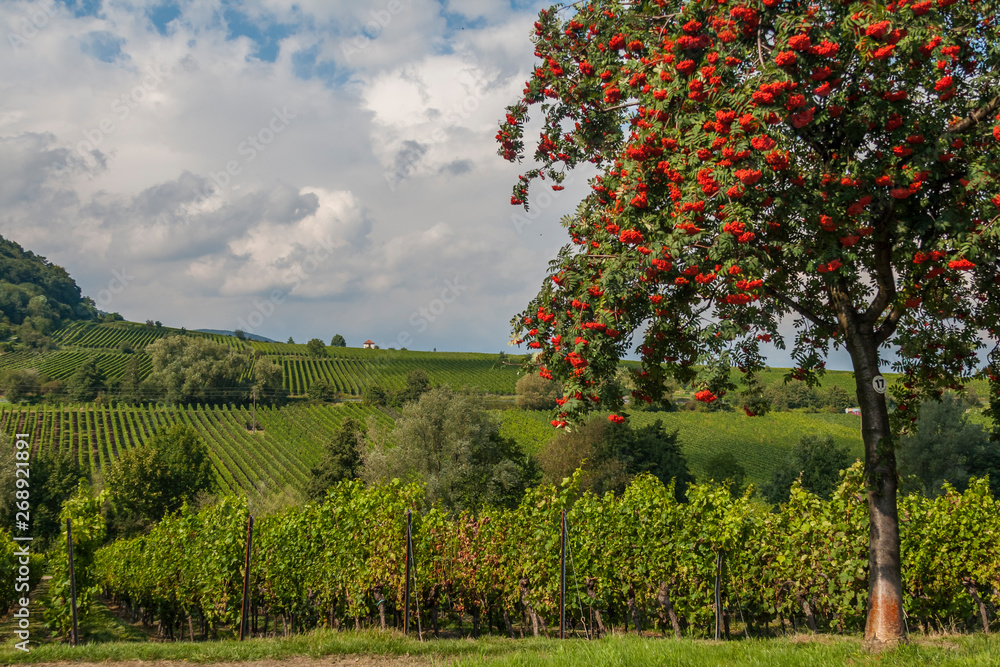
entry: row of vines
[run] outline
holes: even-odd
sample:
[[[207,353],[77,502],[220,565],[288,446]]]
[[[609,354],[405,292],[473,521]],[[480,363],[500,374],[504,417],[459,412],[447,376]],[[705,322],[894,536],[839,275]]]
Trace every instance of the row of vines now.
[[[35,368],[46,377],[56,380],[66,380],[76,373],[87,361],[93,359],[109,381],[115,381],[124,376],[133,358],[138,358],[140,378],[148,375],[152,368],[150,356],[140,353],[135,354],[68,350],[40,352],[24,351],[0,355],[0,369]]]
[[[82,348],[119,348],[126,344],[134,349],[139,350],[161,338],[181,333],[180,330],[170,328],[145,326],[134,323],[100,323],[80,322],[61,329],[54,334],[53,339],[59,346]],[[199,332],[185,332],[185,334],[205,337],[235,347],[243,347],[243,342],[232,336]]]
[[[560,511],[566,508],[569,526],[569,623],[577,633],[656,628],[682,636],[705,636],[714,621],[714,586],[718,553],[723,554],[722,597],[724,619],[751,635],[763,635],[793,625],[834,632],[854,632],[863,627],[866,606],[868,520],[859,464],[847,471],[830,501],[821,499],[794,485],[790,502],[774,511],[745,497],[732,497],[726,488],[703,485],[690,487],[686,504],[675,502],[673,491],[647,475],[636,479],[620,497],[577,494],[575,477],[560,488],[542,486],[527,492],[518,509],[454,515],[435,508],[425,512],[421,487],[397,483],[370,489],[355,481],[332,488],[325,503],[297,507],[258,519],[253,542],[250,628],[258,633],[291,632],[316,627],[356,627],[399,624],[404,584],[405,512],[414,510],[415,596],[412,609],[423,631],[436,630],[443,618],[472,622],[472,631],[511,635],[552,632],[558,625]],[[160,623],[166,635],[212,636],[239,623],[247,505],[230,499],[199,513],[185,511],[162,522],[150,534],[104,547],[97,553],[95,581],[140,619]],[[984,481],[973,481],[963,494],[951,489],[935,500],[911,495],[900,500],[906,609],[911,630],[988,628],[1000,603],[1000,565],[993,548],[1000,540],[1000,509]]]
[[[229,406],[57,406],[39,406],[0,409],[0,431],[10,436],[16,433],[29,433],[29,443],[35,455],[43,451],[71,451],[84,471],[95,472],[106,467],[125,451],[143,445],[154,433],[178,423],[190,424],[204,438],[209,448],[217,485],[222,492],[233,493],[290,488],[296,491],[304,488],[311,466],[319,462],[323,447],[345,418],[351,416],[364,422],[369,414],[382,421],[390,420],[380,412],[359,405],[263,407]],[[253,430],[255,414],[258,430]]]
[[[487,394],[513,394],[519,375],[516,367],[497,367],[495,360],[474,358],[470,359],[458,359],[443,355],[434,358],[381,360],[377,358],[365,359],[346,357],[319,358],[303,357],[284,357],[279,359],[284,371],[284,386],[292,394],[299,395],[307,393],[311,385],[318,380],[326,380],[336,391],[359,397],[368,387],[377,385],[390,391],[403,388],[408,373],[417,370],[425,371],[433,384],[448,384],[454,388],[475,387]]]

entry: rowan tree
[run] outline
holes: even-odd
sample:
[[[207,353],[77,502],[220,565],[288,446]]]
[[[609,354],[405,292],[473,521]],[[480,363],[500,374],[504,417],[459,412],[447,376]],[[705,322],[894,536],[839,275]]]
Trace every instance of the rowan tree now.
[[[729,368],[740,368],[746,411],[753,416],[767,409],[756,374],[763,368],[762,342],[792,348],[794,378],[815,384],[831,348],[846,348],[852,360],[863,424],[870,526],[870,571],[867,643],[875,649],[904,639],[893,433],[907,426],[921,399],[960,385],[977,371],[981,335],[996,341],[999,300],[997,293],[1000,138],[1000,51],[996,0],[944,0],[845,2],[830,0],[627,1],[597,0],[542,11],[533,28],[538,64],[519,101],[509,107],[497,135],[501,155],[511,161],[525,158],[525,130],[532,105],[541,105],[541,129],[531,165],[514,187],[511,204],[527,206],[532,181],[560,190],[568,171],[583,164],[598,171],[576,213],[563,221],[571,237],[535,300],[513,323],[516,339],[539,351],[539,372],[566,385],[555,423],[559,427],[600,406],[599,384],[613,375],[622,355],[636,348],[643,362],[635,377],[635,400],[650,400],[668,377],[698,384],[697,399],[710,403],[737,388]],[[894,351],[902,381],[892,388],[899,418],[891,423],[885,397],[872,384],[887,363],[884,348]],[[782,335],[779,323],[795,321],[795,336]]]

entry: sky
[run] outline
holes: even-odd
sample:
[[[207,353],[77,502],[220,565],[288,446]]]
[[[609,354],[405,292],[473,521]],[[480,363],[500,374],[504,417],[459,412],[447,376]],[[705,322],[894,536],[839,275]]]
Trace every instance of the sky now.
[[[584,196],[587,174],[581,172],[563,192],[533,192],[530,217],[508,203],[520,168],[497,157],[494,137],[506,106],[516,101],[533,66],[532,23],[547,3],[524,0],[300,0],[181,0],[0,1],[0,234],[66,268],[99,307],[133,321],[158,320],[167,326],[248,331],[277,340],[344,337],[351,347],[370,339],[383,347],[494,352],[509,349],[510,321],[538,291],[550,259],[568,239],[558,221]],[[788,365],[787,356],[777,353],[771,365]]]

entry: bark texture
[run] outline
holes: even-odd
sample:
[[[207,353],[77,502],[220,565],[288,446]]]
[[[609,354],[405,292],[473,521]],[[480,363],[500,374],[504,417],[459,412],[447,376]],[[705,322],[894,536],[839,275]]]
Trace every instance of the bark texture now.
[[[871,650],[878,651],[906,641],[906,631],[903,613],[899,526],[897,507],[897,469],[885,395],[876,391],[872,381],[879,373],[876,337],[872,331],[853,322],[848,328],[848,347],[854,367],[858,399],[862,415],[862,433],[865,450],[865,478],[870,521],[869,540],[869,589],[868,610],[864,644]]]

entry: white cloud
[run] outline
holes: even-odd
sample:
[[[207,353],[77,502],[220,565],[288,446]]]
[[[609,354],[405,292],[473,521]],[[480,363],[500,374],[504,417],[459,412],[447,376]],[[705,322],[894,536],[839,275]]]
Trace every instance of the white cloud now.
[[[509,318],[536,292],[546,261],[565,238],[555,222],[576,203],[566,196],[519,234],[510,223],[509,190],[518,170],[496,157],[493,136],[504,107],[516,98],[533,60],[528,32],[535,15],[493,2],[451,4],[447,11],[476,23],[459,30],[435,0],[406,0],[394,14],[389,2],[301,1],[258,0],[240,5],[248,23],[265,32],[279,24],[288,25],[273,63],[253,57],[259,47],[248,37],[227,39],[223,6],[214,0],[182,0],[180,16],[160,35],[144,13],[160,1],[104,1],[97,16],[74,16],[62,3],[0,2],[0,28],[12,26],[41,8],[51,8],[51,18],[16,50],[0,42],[5,94],[0,99],[0,212],[2,234],[66,267],[91,296],[106,286],[114,269],[135,277],[108,307],[134,320],[157,319],[175,326],[234,328],[277,289],[283,297],[256,331],[274,338],[328,336],[339,330],[355,345],[365,338],[390,341],[409,330],[415,348],[496,350],[507,342]],[[415,309],[432,302],[456,276],[467,288],[427,330],[418,333],[408,321]],[[267,133],[276,111],[289,117],[280,132]],[[269,139],[250,157],[251,138]]]

